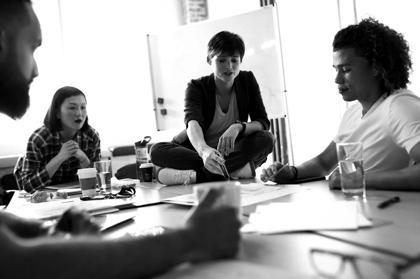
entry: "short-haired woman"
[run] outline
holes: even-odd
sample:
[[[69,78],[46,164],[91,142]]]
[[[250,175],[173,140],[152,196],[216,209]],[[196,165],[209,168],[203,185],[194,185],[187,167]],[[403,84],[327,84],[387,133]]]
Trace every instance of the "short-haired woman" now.
[[[226,31],[221,31],[212,37],[208,44],[207,61],[212,68],[212,74],[191,81],[186,89],[185,106],[185,119],[186,129],[176,136],[172,142],[156,143],[151,150],[151,161],[159,167],[157,173],[157,180],[165,185],[186,184],[223,180],[223,170],[226,169],[230,176],[236,178],[250,178],[255,176],[255,168],[265,162],[268,154],[272,152],[273,144],[273,136],[268,130],[270,125],[262,99],[258,84],[252,72],[239,70],[246,50],[242,38],[236,34]]]

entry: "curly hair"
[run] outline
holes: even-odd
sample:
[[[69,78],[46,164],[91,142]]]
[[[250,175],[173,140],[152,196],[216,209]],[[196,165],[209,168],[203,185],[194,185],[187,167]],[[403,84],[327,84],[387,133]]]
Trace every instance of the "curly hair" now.
[[[381,88],[385,94],[389,94],[393,91],[397,89],[405,88],[409,82],[409,76],[412,66],[408,43],[401,34],[372,18],[366,18],[357,24],[349,26],[339,31],[334,37],[333,46],[334,51],[345,48],[354,48],[357,55],[365,58],[378,72],[381,82]]]

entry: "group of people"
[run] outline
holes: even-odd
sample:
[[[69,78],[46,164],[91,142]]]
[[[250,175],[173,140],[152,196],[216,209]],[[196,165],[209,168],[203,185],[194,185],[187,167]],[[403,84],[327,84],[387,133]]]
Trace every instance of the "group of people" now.
[[[322,176],[332,173],[329,177],[330,188],[340,187],[340,179],[335,168],[337,164],[336,143],[346,141],[362,141],[364,150],[364,164],[367,188],[380,189],[420,189],[420,182],[420,99],[406,88],[411,65],[408,45],[402,35],[373,19],[369,18],[340,30],[333,40],[333,66],[337,73],[335,80],[339,92],[345,101],[355,101],[344,115],[337,135],[324,151],[314,158],[298,166],[289,166],[277,161],[262,171],[261,180],[282,183],[297,179]],[[164,271],[182,262],[193,262],[234,256],[238,252],[240,238],[237,214],[233,207],[213,207],[223,190],[212,189],[190,215],[184,227],[155,237],[104,240],[98,234],[98,227],[92,222],[87,214],[76,209],[68,210],[55,224],[23,219],[0,210],[0,262],[7,263],[0,271],[7,278],[57,278],[125,278],[150,276]],[[151,160],[158,167],[157,180],[168,185],[197,183],[222,180],[227,176],[234,179],[255,177],[255,169],[263,164],[273,149],[274,139],[268,130],[270,126],[257,81],[252,72],[240,70],[245,51],[244,41],[237,35],[226,30],[214,35],[208,43],[207,63],[212,67],[212,74],[191,81],[187,86],[185,101],[185,129],[170,142],[156,143],[151,150]],[[75,179],[77,169],[89,166],[100,158],[100,141],[98,133],[88,124],[85,95],[77,88],[68,86],[59,89],[54,96],[43,125],[30,136],[26,153],[17,163],[15,174],[21,188],[31,192],[50,184],[67,182]],[[21,118],[29,105],[29,85],[39,73],[33,55],[42,42],[41,29],[30,0],[1,0],[0,5],[0,111],[14,118]]]

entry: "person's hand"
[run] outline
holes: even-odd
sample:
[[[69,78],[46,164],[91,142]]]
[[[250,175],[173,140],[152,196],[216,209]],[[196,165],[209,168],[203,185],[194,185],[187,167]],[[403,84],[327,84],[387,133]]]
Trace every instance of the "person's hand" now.
[[[86,154],[85,154],[79,147],[74,156],[79,160],[81,167],[88,167],[90,165],[90,161]]]
[[[201,155],[203,162],[205,168],[212,173],[223,175],[223,173],[220,166],[222,163],[223,165],[225,161],[221,155],[216,149],[209,147],[208,147],[203,150]]]
[[[282,183],[290,181],[295,177],[295,172],[294,168],[287,165],[283,165],[283,164],[279,162],[275,162],[267,168],[262,170],[262,175],[261,173],[260,179],[264,182],[270,181],[278,183]]]
[[[56,223],[54,228],[52,234],[69,233],[73,235],[88,234],[96,234],[99,232],[99,228],[97,224],[91,221],[91,216],[85,211],[80,210],[76,208],[71,208],[66,211],[63,214]]]
[[[237,209],[232,207],[223,206],[214,208],[214,206],[219,196],[223,194],[223,189],[210,189],[200,202],[188,219],[186,226],[190,236],[189,238],[192,242],[192,251],[190,255],[190,260],[194,262],[222,258],[227,258],[235,256],[239,248],[240,236],[239,230],[240,224],[238,217]]]
[[[228,156],[232,151],[233,153],[234,149],[235,141],[242,127],[240,124],[234,123],[236,124],[233,124],[223,133],[219,139],[217,149],[223,156]]]
[[[70,158],[71,157],[75,156],[76,152],[79,150],[79,146],[78,143],[72,140],[70,140],[64,143],[63,144],[57,156],[63,159],[64,161]]]
[[[331,190],[336,189],[341,189],[341,180],[339,170],[338,168],[331,173],[328,179],[329,185],[329,187]]]

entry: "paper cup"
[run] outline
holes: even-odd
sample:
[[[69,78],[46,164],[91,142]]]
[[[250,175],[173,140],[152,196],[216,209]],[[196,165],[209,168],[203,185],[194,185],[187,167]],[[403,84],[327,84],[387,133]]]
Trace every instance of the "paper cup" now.
[[[215,207],[224,206],[231,206],[237,208],[239,215],[241,207],[240,184],[239,182],[212,182],[210,183],[206,183],[198,185],[194,187],[194,193],[198,201],[202,200],[204,195],[206,195],[208,191],[212,188],[221,189],[223,193],[216,201],[214,205]]]
[[[79,178],[79,182],[82,192],[82,197],[92,197],[96,195],[96,184],[97,186],[96,176],[97,172],[95,168],[86,168],[82,169],[78,169],[77,173]]]

